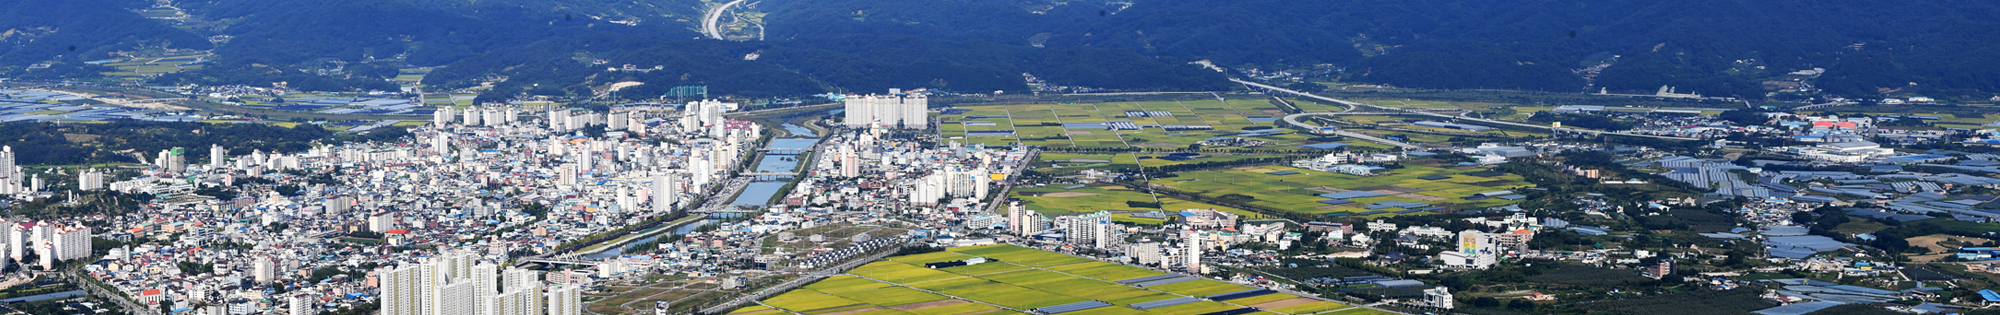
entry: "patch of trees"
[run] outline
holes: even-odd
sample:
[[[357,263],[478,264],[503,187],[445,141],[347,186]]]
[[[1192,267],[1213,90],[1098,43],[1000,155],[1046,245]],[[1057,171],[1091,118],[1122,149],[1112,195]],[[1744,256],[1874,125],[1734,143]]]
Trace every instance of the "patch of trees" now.
[[[209,145],[220,144],[231,150],[231,154],[247,154],[254,150],[295,152],[308,149],[313,141],[328,137],[334,133],[310,124],[302,124],[292,128],[259,124],[213,124],[194,122],[160,122],[121,120],[102,124],[58,124],[41,122],[15,122],[0,124],[0,145],[11,145],[17,153],[17,164],[67,164],[135,162],[132,155],[115,153],[114,151],[133,150],[149,159],[159,151],[179,147],[185,148],[189,163],[197,163],[207,157]]]

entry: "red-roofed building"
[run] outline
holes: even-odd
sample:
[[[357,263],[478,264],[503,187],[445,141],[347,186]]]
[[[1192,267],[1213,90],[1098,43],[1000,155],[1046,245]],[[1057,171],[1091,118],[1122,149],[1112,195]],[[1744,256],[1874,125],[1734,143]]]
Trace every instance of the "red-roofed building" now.
[[[139,302],[148,305],[156,305],[164,301],[166,297],[166,295],[163,290],[157,289],[147,289],[140,292],[137,297]]]

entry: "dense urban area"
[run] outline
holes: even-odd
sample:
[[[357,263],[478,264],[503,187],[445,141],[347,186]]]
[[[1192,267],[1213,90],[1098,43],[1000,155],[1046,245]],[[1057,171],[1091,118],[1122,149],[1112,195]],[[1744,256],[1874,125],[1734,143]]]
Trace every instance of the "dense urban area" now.
[[[990,1],[856,0],[369,0],[323,1],[135,0],[0,0],[0,35],[0,315],[109,314],[154,315],[729,315],[2000,314],[2000,92],[1988,68],[2000,64],[2000,2],[1917,0],[1902,1],[1570,2],[1212,0]]]

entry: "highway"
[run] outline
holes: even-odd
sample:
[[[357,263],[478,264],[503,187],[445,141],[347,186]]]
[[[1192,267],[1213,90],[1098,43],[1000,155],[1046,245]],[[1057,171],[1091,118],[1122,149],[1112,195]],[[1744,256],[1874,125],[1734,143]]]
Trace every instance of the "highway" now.
[[[735,0],[710,9],[705,15],[703,26],[703,32],[713,39],[725,39],[720,32],[718,24],[721,17],[730,7],[744,2],[746,0]]]
[[[1457,116],[1421,111],[1411,111],[1402,109],[1341,100],[1264,84],[1231,78],[1235,82],[1272,91],[1277,91],[1344,105],[1348,106],[1352,109],[1364,107],[1381,110],[1450,119],[1479,122],[1489,124],[1503,125],[1541,129],[1555,129],[1548,126],[1536,125],[1462,116]],[[1592,130],[1568,128],[1560,128],[1560,131],[1598,135],[1614,135],[1651,138],[1671,140],[1701,140],[1692,138],[1638,134],[1622,132],[1609,132]],[[1315,129],[1319,126],[1307,125],[1297,121],[1293,117],[1313,114],[1297,114],[1285,117],[1287,122],[1302,128]]]

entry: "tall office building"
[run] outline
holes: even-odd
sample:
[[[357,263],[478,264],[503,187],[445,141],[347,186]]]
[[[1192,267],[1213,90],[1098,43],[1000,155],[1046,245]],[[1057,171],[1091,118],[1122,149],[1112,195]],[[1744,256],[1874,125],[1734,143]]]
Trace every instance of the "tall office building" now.
[[[922,95],[906,95],[892,89],[890,95],[847,95],[844,102],[845,116],[844,124],[851,128],[863,128],[879,126],[887,128],[926,129],[928,124],[927,99]]]

